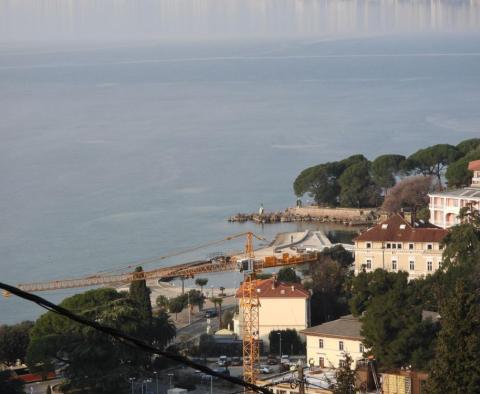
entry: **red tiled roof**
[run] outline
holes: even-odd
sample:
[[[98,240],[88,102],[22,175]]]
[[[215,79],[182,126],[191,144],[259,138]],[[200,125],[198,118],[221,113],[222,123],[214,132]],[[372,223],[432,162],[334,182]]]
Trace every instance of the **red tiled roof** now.
[[[310,298],[310,293],[302,285],[297,283],[293,284],[281,282],[272,278],[261,280],[256,280],[256,286],[259,298]],[[236,293],[236,297],[238,298],[242,296],[243,286],[241,284]]]
[[[472,171],[479,171],[480,169],[480,160],[474,160],[476,161],[471,161],[468,166],[468,169]]]
[[[407,242],[439,242],[446,236],[448,232],[447,230],[435,227],[412,227],[404,218],[397,214],[390,217],[386,220],[371,228],[358,236],[354,241],[375,241],[382,242],[386,241]]]

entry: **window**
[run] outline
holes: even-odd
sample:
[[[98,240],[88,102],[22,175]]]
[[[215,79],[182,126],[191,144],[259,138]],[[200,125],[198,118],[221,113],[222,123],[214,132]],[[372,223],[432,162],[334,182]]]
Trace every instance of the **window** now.
[[[344,349],[344,343],[343,341],[339,341],[339,350],[343,351]]]
[[[391,248],[391,244],[389,243],[387,243],[386,246],[387,249],[390,249]]]
[[[363,343],[360,343],[359,346],[359,351],[360,353],[364,353],[364,347]]]
[[[402,244],[400,243],[397,244],[397,249],[402,249]]]
[[[396,243],[392,243],[392,249],[396,249],[397,245]]]
[[[411,261],[410,259],[409,266],[410,271],[413,271],[415,268],[415,263],[412,259]]]
[[[397,270],[397,260],[392,260],[392,270],[395,271]]]
[[[409,250],[413,250],[414,248],[414,244],[413,243],[409,243]]]
[[[427,271],[430,272],[433,270],[433,265],[432,261],[427,261]]]
[[[319,348],[323,348],[324,347],[324,343],[323,339],[319,339]]]
[[[369,242],[366,243],[366,248],[371,248],[372,244]]]
[[[366,262],[366,267],[367,269],[371,269],[372,267],[372,263],[371,259],[367,259]]]
[[[339,360],[339,368],[342,368],[346,366],[346,361],[344,360]]]
[[[285,390],[281,390],[277,389],[276,392],[276,394],[287,394],[287,391]]]
[[[443,244],[440,244],[439,247],[440,250],[443,250],[444,246]]]
[[[432,250],[433,249],[433,245],[431,244],[427,244],[427,250]]]

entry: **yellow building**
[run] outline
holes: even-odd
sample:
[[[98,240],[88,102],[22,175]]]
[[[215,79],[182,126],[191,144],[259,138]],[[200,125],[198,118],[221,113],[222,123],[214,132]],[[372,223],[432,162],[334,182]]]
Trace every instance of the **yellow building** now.
[[[391,216],[386,220],[367,230],[356,238],[354,251],[355,255],[355,274],[364,271],[369,272],[379,268],[392,272],[405,271],[409,273],[409,278],[414,279],[435,272],[440,266],[442,259],[442,251],[440,243],[447,234],[447,230],[431,225],[413,226],[399,214]]]
[[[310,316],[310,293],[300,284],[289,284],[280,282],[274,278],[263,280],[257,280],[256,286],[260,302],[259,315],[259,339],[263,341],[266,346],[270,343],[268,337],[271,331],[278,330],[295,329],[299,332],[309,326]],[[243,319],[243,314],[241,306],[239,304],[239,312],[234,319],[234,330],[240,338],[242,337]],[[237,290],[237,298],[240,299],[242,294],[242,286]],[[285,349],[285,353],[288,354],[289,349]]]
[[[346,353],[350,354],[355,364],[351,367],[355,367],[356,362],[364,359],[363,355],[365,350],[361,333],[361,322],[356,318],[351,315],[347,315],[335,320],[316,326],[305,329],[301,333],[306,336],[307,359],[309,364],[323,368],[338,368],[343,361]]]

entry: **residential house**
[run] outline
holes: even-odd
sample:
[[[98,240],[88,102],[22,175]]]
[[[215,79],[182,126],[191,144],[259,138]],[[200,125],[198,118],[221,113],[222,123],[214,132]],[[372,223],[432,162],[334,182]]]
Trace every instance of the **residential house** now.
[[[280,282],[274,277],[268,279],[256,281],[256,287],[260,303],[259,312],[259,339],[263,341],[266,346],[270,343],[268,337],[271,331],[276,330],[295,329],[299,332],[309,326],[310,320],[310,292],[304,288],[301,284],[292,284]],[[243,313],[241,305],[239,301],[239,312],[234,318],[234,331],[241,339],[243,328]],[[243,288],[241,285],[236,294],[237,299],[240,300],[242,295]]]
[[[480,210],[480,159],[469,163],[469,170],[473,172],[472,182],[470,187],[441,192],[435,192],[429,193],[430,201],[429,206],[431,223],[439,227],[448,228],[453,226],[459,223],[459,217],[460,209],[467,206],[471,206]]]
[[[348,353],[352,358],[355,364],[364,359],[365,348],[363,342],[364,338],[361,334],[361,322],[356,318],[351,315],[346,315],[338,319],[305,329],[300,332],[306,336],[307,358],[309,364],[315,366],[322,368],[338,368],[344,360],[345,354]]]
[[[395,214],[359,235],[354,241],[355,245],[354,251],[355,257],[354,265],[355,274],[365,271],[369,272],[379,268],[392,272],[405,271],[409,273],[409,278],[414,279],[434,273],[440,266],[442,259],[442,249],[441,242],[447,234],[447,230],[428,224],[411,223],[399,214]]]

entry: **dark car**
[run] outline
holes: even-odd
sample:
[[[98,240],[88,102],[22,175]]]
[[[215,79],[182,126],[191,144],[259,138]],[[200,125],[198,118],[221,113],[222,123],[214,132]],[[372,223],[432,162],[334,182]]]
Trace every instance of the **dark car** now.
[[[216,311],[212,310],[213,311],[206,311],[205,314],[205,318],[210,318],[218,316],[218,313]]]

